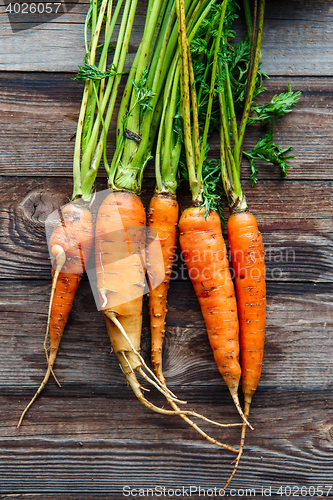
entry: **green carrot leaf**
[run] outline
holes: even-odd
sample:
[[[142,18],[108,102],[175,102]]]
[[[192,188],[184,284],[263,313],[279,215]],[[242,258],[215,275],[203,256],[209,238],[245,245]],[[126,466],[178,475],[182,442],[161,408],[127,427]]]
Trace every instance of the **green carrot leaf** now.
[[[292,147],[282,148],[278,145],[272,142],[273,140],[273,130],[269,130],[264,136],[254,147],[250,153],[244,152],[243,154],[250,160],[251,174],[250,178],[253,186],[258,182],[257,174],[258,172],[255,161],[264,161],[271,163],[279,168],[284,178],[288,177],[288,169],[293,168],[286,162],[295,156],[286,154],[293,149]]]
[[[278,95],[274,95],[271,101],[267,104],[262,106],[257,106],[255,102],[251,107],[251,111],[257,115],[256,117],[250,117],[248,123],[252,124],[260,122],[264,126],[270,124],[274,125],[278,120],[282,118],[285,114],[290,112],[292,107],[297,103],[301,95],[301,91],[293,92],[289,83],[288,86],[288,92],[282,93]]]
[[[105,71],[100,70],[96,65],[89,64],[86,60],[84,66],[79,66],[79,70],[77,76],[72,80],[79,81],[77,80],[84,81],[91,80],[95,81],[102,80],[111,76],[116,76],[117,72],[115,66],[113,65]]]
[[[147,88],[146,86],[148,74],[148,68],[145,68],[143,72],[142,76],[139,82],[133,81],[133,86],[136,91],[135,105],[139,104],[143,110],[148,109],[152,111],[153,109],[150,103],[151,100],[155,95],[150,88]]]
[[[248,74],[250,62],[250,56],[251,46],[250,41],[246,39],[239,42],[235,47],[231,46],[229,48],[229,70],[235,109],[242,109],[246,95],[248,78]],[[261,63],[259,66],[253,98],[266,90],[266,89],[263,85],[263,79],[269,77],[260,67]]]
[[[221,204],[221,200],[223,193],[221,178],[221,165],[214,160],[206,161],[203,167],[203,206],[205,210],[204,217],[207,218],[209,214],[210,210],[217,212],[221,219],[222,217],[223,208]]]

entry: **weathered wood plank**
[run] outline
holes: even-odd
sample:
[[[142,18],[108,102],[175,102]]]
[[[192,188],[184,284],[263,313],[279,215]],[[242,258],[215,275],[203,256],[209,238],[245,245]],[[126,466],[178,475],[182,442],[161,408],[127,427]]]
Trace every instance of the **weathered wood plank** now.
[[[69,199],[72,187],[71,172],[73,141],[83,87],[71,80],[73,74],[12,73],[0,72],[2,133],[0,137],[0,229],[0,499],[95,500],[123,498],[123,487],[210,488],[223,486],[232,468],[233,455],[218,449],[203,440],[179,418],[158,416],[140,405],[127,385],[110,347],[102,315],[96,309],[87,278],[81,283],[59,352],[55,369],[63,386],[60,390],[52,379],[18,431],[15,427],[21,412],[42,379],[46,365],[43,348],[50,283],[50,265],[45,244],[44,223],[47,214]],[[252,190],[248,181],[243,184],[251,208],[257,216],[266,246],[268,289],[267,335],[262,379],[252,405],[251,420],[256,430],[248,433],[245,453],[238,473],[231,486],[239,498],[247,488],[255,489],[255,498],[264,499],[262,488],[267,488],[265,494],[279,499],[278,487],[294,486],[289,495],[285,488],[283,498],[294,498],[305,485],[309,496],[320,497],[318,485],[323,485],[323,498],[333,497],[333,442],[332,355],[333,308],[332,193],[333,168],[332,85],[333,8],[330,0],[274,0],[267,3],[264,48],[264,68],[276,77],[267,82],[266,100],[285,89],[288,81],[303,94],[295,110],[276,126],[275,140],[283,146],[294,145],[296,156],[288,181],[281,181],[277,170],[261,165],[259,186]],[[239,418],[213,360],[199,307],[182,261],[178,256],[169,296],[169,309],[163,361],[168,383],[190,407],[220,421],[234,421]],[[82,29],[86,8],[85,0],[50,24],[13,34],[4,20],[4,7],[0,5],[2,54],[0,69],[61,71],[74,72],[83,55]],[[203,425],[209,433],[237,446],[240,429],[219,430],[210,424]],[[145,299],[142,353],[149,360],[149,336],[147,303]],[[130,52],[135,52],[143,22],[145,0],[139,2],[139,15]],[[143,199],[146,206],[154,186],[152,166],[145,175]],[[256,127],[248,130],[245,149],[250,149],[260,135]],[[166,404],[154,389],[148,396],[158,404]],[[96,189],[104,189],[105,181],[102,171]],[[183,208],[189,200],[186,192],[180,192]],[[218,144],[212,140],[211,155],[218,154]],[[109,155],[113,153],[111,127]],[[199,499],[197,489],[190,498]],[[249,176],[245,165],[243,177]]]
[[[36,494],[29,493],[27,494],[18,494],[0,495],[0,500],[61,500],[82,500],[82,496],[74,493],[62,493],[60,498],[59,494],[48,493],[47,498],[46,498],[44,493]],[[84,493],[84,500],[124,500],[124,494],[116,494],[100,493],[88,494]],[[197,495],[184,492],[187,500],[196,500],[200,497]],[[265,497],[258,495],[255,492],[251,494],[254,495],[256,500],[267,500],[267,496]],[[291,499],[291,497],[284,496],[285,500]],[[180,495],[179,492],[176,492],[178,499]],[[169,498],[177,498],[170,495],[169,494]],[[249,496],[251,495],[250,491],[246,494]],[[152,492],[150,490],[149,495],[152,496]],[[261,491],[260,487],[259,489],[260,493]],[[137,496],[139,493],[137,490]],[[183,494],[182,490],[180,493]],[[160,494],[157,496],[161,496]]]
[[[0,468],[1,492],[23,493],[32,492],[120,493],[125,485],[135,488],[165,486],[169,488],[197,486],[204,488],[222,487],[231,470],[232,454],[214,447],[200,438],[177,417],[164,417],[151,413],[124,391],[110,399],[104,394],[95,394],[94,400],[86,397],[75,398],[73,393],[62,400],[58,397],[50,397],[43,401],[49,405],[48,411],[40,403],[33,409],[39,413],[38,421],[31,425],[32,415],[19,431],[15,430],[13,418],[7,413],[13,402],[13,395],[2,398],[1,413],[6,417],[8,435],[2,439]],[[233,483],[232,488],[252,488],[271,487],[274,492],[281,486],[332,485],[331,475],[332,465],[332,439],[330,433],[332,423],[328,409],[333,402],[331,392],[301,390],[295,391],[276,390],[273,394],[271,389],[258,391],[252,410],[252,422],[257,430],[248,434],[247,447],[237,476]],[[219,398],[213,397],[209,389],[203,387],[198,393],[206,413],[219,404]],[[230,443],[237,444],[239,432],[236,428],[217,433]],[[187,390],[181,392],[182,397],[188,395]]]
[[[0,73],[1,97],[0,110],[2,118],[2,133],[0,139],[0,175],[57,176],[71,177],[74,145],[73,137],[75,133],[82,94],[82,85],[72,80],[72,75],[61,74]],[[304,78],[274,78],[266,82],[267,92],[258,98],[258,102],[269,102],[274,94],[286,91],[289,80],[294,90],[302,90],[302,97],[293,111],[277,124],[274,137],[275,141],[283,147],[294,147],[295,158],[289,161],[293,167],[289,174],[289,179],[333,179],[333,116],[330,110],[332,98],[332,78]],[[263,133],[257,125],[247,129],[244,147],[245,151],[250,151]],[[259,179],[281,179],[277,168],[270,165],[260,165]],[[115,126],[113,121],[109,134],[108,155],[110,159],[114,151]],[[219,157],[218,137],[211,139],[211,157]],[[249,177],[248,161],[244,160],[243,177]],[[147,176],[154,177],[152,162],[147,171]],[[102,165],[99,176],[104,177],[104,169]]]
[[[13,32],[5,10],[5,5],[0,5],[0,14],[2,19],[0,35],[0,43],[3,48],[3,56],[0,62],[0,70],[19,71],[69,71],[76,72],[85,55],[84,38],[84,24],[89,4],[86,0],[80,0],[70,10],[59,17],[41,25],[28,28],[28,23],[24,30]],[[145,19],[147,0],[139,0],[134,27],[132,33],[127,62],[128,69],[141,39]],[[116,41],[119,27],[119,21],[115,29],[112,41]],[[67,6],[70,7],[70,1]]]
[[[262,52],[264,61],[263,68],[271,75],[331,75],[333,71],[333,61],[331,55],[331,48],[333,44],[333,31],[332,26],[333,8],[330,0],[291,0],[273,0],[267,6]],[[2,17],[2,29],[0,33],[0,43],[3,48],[0,69],[15,71],[76,71],[84,56],[83,30],[84,17],[87,10],[87,0],[81,0],[73,9],[54,20],[40,26],[13,33],[9,22],[6,17],[4,4],[0,6],[0,13]],[[145,8],[147,4],[146,0],[139,0],[138,13],[132,38],[132,52],[137,47],[143,27]]]
[[[59,494],[55,493],[48,493],[46,498],[45,493],[36,493],[38,494],[30,493],[25,494],[10,494],[0,495],[0,500],[60,500]],[[101,494],[88,494],[84,493],[84,500],[117,500],[117,498],[114,494],[103,493]],[[61,493],[61,500],[82,500],[81,494],[71,493]],[[123,495],[120,495],[118,498],[123,500]]]
[[[249,205],[258,219],[266,247],[267,277],[269,281],[285,280],[304,281],[333,281],[332,223],[332,181],[304,181],[286,182],[262,181],[253,190],[247,181],[243,184]],[[1,198],[0,207],[0,222],[2,230],[0,236],[0,266],[2,278],[24,279],[29,278],[50,279],[50,268],[49,257],[45,239],[45,220],[50,213],[68,201],[72,187],[71,179],[13,178],[3,178],[0,187]],[[174,279],[186,279],[187,275],[184,263],[178,258]],[[143,194],[143,202],[147,208],[153,189],[154,181],[147,179],[146,188]],[[184,209],[188,200],[181,194],[179,198]],[[103,189],[104,183],[101,179],[98,183],[98,188]]]

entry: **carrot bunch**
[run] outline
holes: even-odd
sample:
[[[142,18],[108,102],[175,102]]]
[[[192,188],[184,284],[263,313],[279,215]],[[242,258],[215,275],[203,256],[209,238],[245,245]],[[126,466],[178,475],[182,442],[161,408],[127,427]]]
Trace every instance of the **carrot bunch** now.
[[[146,216],[140,197],[143,172],[151,154],[155,136],[166,112],[167,95],[177,92],[179,77],[179,60],[176,7],[173,1],[156,0],[149,3],[143,36],[128,77],[121,102],[118,116],[116,149],[110,165],[106,165],[109,187],[112,191],[106,198],[99,209],[96,225],[96,258],[97,286],[101,305],[111,343],[123,372],[138,399],[147,407],[161,414],[179,415],[210,441],[236,452],[236,450],[211,438],[187,417],[194,416],[213,422],[194,411],[181,410],[175,403],[181,403],[166,385],[161,369],[161,344],[163,336],[163,326],[166,303],[165,297],[169,281],[171,260],[162,271],[156,269],[155,254],[156,247],[149,240],[152,234],[149,230],[156,229],[160,242],[163,230],[166,240],[162,246],[162,260],[168,258],[169,245],[175,242],[175,228],[178,217],[178,207],[174,193],[177,183],[175,170],[171,175],[168,184],[172,189],[166,192],[157,192],[150,205],[148,234],[146,231]],[[153,338],[153,363],[156,373],[149,368],[140,354],[140,343],[142,320],[142,303],[145,286],[145,271],[147,265],[150,296],[151,325],[156,334]],[[187,2],[188,27],[193,34],[213,4],[213,0]],[[166,410],[153,404],[144,396],[137,374],[156,387],[171,404],[173,410]],[[172,150],[177,164],[181,148],[177,143]],[[168,208],[168,216],[161,216],[161,204]],[[169,228],[161,228],[161,219]],[[157,274],[161,276],[160,284],[156,282]]]
[[[73,165],[73,190],[72,201],[60,210],[55,226],[48,243],[53,265],[53,275],[44,348],[47,361],[47,372],[38,390],[23,412],[18,423],[19,428],[27,411],[44,388],[52,372],[59,386],[61,386],[54,374],[53,369],[61,339],[73,304],[74,298],[92,249],[94,240],[94,232],[90,207],[93,187],[102,155],[106,163],[106,138],[112,116],[127,52],[131,30],[133,23],[137,0],[118,0],[116,7],[112,13],[112,0],[103,0],[100,5],[93,0],[88,11],[85,24],[86,55],[84,65],[80,67],[76,79],[85,82],[76,135]],[[110,67],[108,67],[108,55],[111,38],[122,6],[123,8],[118,39]],[[91,29],[91,39],[88,44],[88,25]],[[102,51],[96,64],[97,49]],[[97,43],[103,37],[102,49]],[[46,346],[49,338],[49,352]]]
[[[54,267],[46,335],[44,345],[47,361],[47,372],[37,392],[22,414],[19,425],[28,409],[43,389],[52,373],[60,342],[79,284],[94,243],[97,290],[110,341],[126,379],[140,402],[157,413],[179,416],[211,443],[237,453],[234,469],[225,487],[229,484],[237,469],[244,447],[251,401],[259,382],[263,359],[266,311],[265,265],[263,242],[254,215],[250,213],[241,187],[240,176],[244,134],[247,124],[255,122],[281,118],[278,106],[260,108],[252,101],[261,91],[260,51],[264,16],[265,0],[255,2],[253,23],[248,0],[244,1],[249,40],[235,48],[229,44],[231,22],[236,16],[237,3],[233,0],[149,0],[143,36],[125,85],[117,120],[115,152],[110,164],[107,159],[106,142],[123,71],[138,0],[118,0],[113,9],[112,0],[92,1],[85,27],[91,26],[92,36],[89,44],[86,30],[86,57],[77,77],[85,83],[76,136],[73,171],[74,186],[72,200],[62,211],[49,243]],[[217,367],[227,386],[241,419],[241,424],[218,424],[193,411],[180,409],[181,402],[167,386],[162,367],[162,352],[167,310],[167,297],[177,241],[177,225],[179,225],[179,242],[202,313]],[[271,160],[287,175],[286,152],[272,143],[270,135],[246,156],[251,160],[252,179],[256,183],[256,158]],[[190,417],[196,417],[221,426],[242,425],[239,450],[229,446],[206,434]],[[94,232],[90,207],[95,179],[102,157],[107,174],[109,190],[99,209]],[[143,296],[148,290],[151,333],[151,349],[152,371],[140,353]],[[140,196],[145,168],[152,155],[156,139],[155,164],[156,188],[148,209],[148,220]],[[178,165],[185,163],[193,203],[182,212],[178,224],[179,208],[176,195],[179,177]],[[230,211],[227,229],[235,281],[231,277],[227,251],[221,228],[220,193],[224,189]],[[218,169],[207,162],[208,138],[218,124],[220,135],[220,164]],[[155,405],[144,395],[140,377],[161,392],[171,406],[170,411]],[[122,8],[122,12],[117,42],[110,66],[108,59],[110,40]],[[299,97],[290,90],[276,99],[284,113],[288,111],[285,101],[291,106]],[[104,40],[99,61],[95,62],[99,38],[103,30]],[[237,394],[241,383],[244,397],[244,411]],[[238,126],[236,112],[241,105],[244,112]],[[50,337],[50,352],[46,347]]]
[[[247,125],[259,122],[272,125],[297,102],[300,92],[295,93],[289,88],[287,93],[274,96],[270,104],[260,107],[252,100],[264,90],[261,84],[262,77],[266,76],[260,69],[260,55],[264,16],[265,0],[254,3],[253,20],[248,0],[244,0],[244,4],[249,38],[235,46],[228,41],[233,35],[230,26],[236,15],[236,3],[231,0],[225,0],[215,5],[209,26],[202,34],[204,41],[191,47],[186,28],[183,0],[178,0],[179,44],[182,55],[181,78],[181,96],[187,177],[192,195],[192,206],[184,210],[179,220],[180,244],[191,280],[199,302],[216,363],[243,420],[240,446],[234,469],[225,487],[229,484],[236,471],[244,448],[246,427],[251,426],[248,419],[251,402],[258,385],[262,369],[266,314],[266,296],[264,250],[262,238],[254,215],[250,213],[240,183],[240,176],[244,134]],[[220,218],[217,213],[220,196],[216,190],[219,182],[218,178],[211,182],[217,171],[206,159],[208,138],[214,127],[219,129],[220,139],[220,176],[231,214],[227,226],[235,286],[231,278],[226,248],[222,234]],[[280,167],[283,175],[287,176],[287,153],[290,148],[284,150],[272,143],[273,133],[271,129],[250,153],[244,153],[251,161],[251,183],[257,182],[255,160],[259,159],[269,161]],[[237,391],[241,382],[244,399],[244,412],[240,405]],[[236,109],[242,109],[242,117],[238,126]]]

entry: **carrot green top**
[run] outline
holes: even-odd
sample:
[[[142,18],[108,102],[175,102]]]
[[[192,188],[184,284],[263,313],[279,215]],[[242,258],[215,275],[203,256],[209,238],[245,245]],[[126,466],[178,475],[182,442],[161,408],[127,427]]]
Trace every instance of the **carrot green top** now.
[[[111,120],[128,49],[130,36],[137,4],[137,0],[118,0],[112,13],[112,0],[92,0],[85,22],[85,40],[86,54],[84,60],[84,66],[80,67],[76,80],[84,80],[85,84],[77,128],[74,153],[73,170],[74,189],[72,199],[81,197],[85,200],[89,200],[102,156],[104,156],[105,169],[109,169],[106,156],[106,139]],[[115,47],[110,43],[122,6],[123,8],[117,41]],[[109,52],[113,52],[112,63],[108,65],[108,56]],[[91,28],[91,39],[88,43],[88,28]],[[99,45],[99,39],[103,35],[105,41]],[[100,53],[98,65],[95,60]]]
[[[133,192],[140,192],[144,168],[151,157],[154,140],[158,130],[156,162],[157,192],[174,191],[177,184],[176,180],[177,168],[181,146],[177,134],[174,130],[175,117],[179,109],[178,85],[180,70],[177,27],[177,2],[173,0],[149,0],[148,8],[143,36],[128,78],[123,95],[118,116],[116,150],[108,171],[110,187],[114,189],[126,189]],[[186,12],[186,24],[189,36],[193,38],[201,23],[216,0],[184,0]]]
[[[223,185],[231,212],[239,212],[247,210],[247,203],[241,188],[240,178],[241,164],[243,154],[250,160],[252,185],[257,182],[257,170],[255,160],[265,160],[279,167],[282,173],[286,177],[290,167],[285,161],[293,156],[285,155],[292,149],[291,147],[283,149],[272,142],[273,130],[269,130],[253,149],[250,153],[243,152],[243,143],[246,126],[258,122],[265,126],[269,125],[274,126],[275,122],[291,110],[292,106],[298,101],[301,92],[293,92],[289,85],[288,92],[273,97],[269,104],[259,107],[253,100],[257,95],[265,90],[261,83],[262,77],[267,75],[260,70],[261,47],[264,19],[265,0],[255,2],[253,17],[253,24],[248,0],[244,0],[245,17],[247,25],[248,39],[238,45],[236,49],[228,44],[226,37],[223,43],[226,52],[220,54],[218,65],[218,98],[220,113],[221,172]],[[235,83],[234,72],[238,53],[238,76],[244,79],[246,91],[240,100],[239,92],[235,91]],[[248,52],[247,63],[242,71],[240,58],[245,48]],[[242,116],[239,126],[236,119],[236,107],[242,104]],[[231,55],[236,50],[236,57]]]
[[[264,18],[265,0],[254,1],[253,22],[249,0],[243,0],[247,31],[247,37],[236,44],[231,43],[236,36],[231,24],[238,17],[240,6],[237,0],[216,0],[195,39],[190,38],[184,15],[184,0],[176,0],[179,31],[179,46],[182,55],[180,65],[181,99],[187,174],[194,203],[205,205],[207,215],[210,209],[218,210],[220,196],[218,171],[213,163],[207,161],[208,137],[213,130],[219,130],[221,147],[221,171],[222,183],[231,211],[243,211],[248,209],[241,187],[240,179],[241,163],[244,154],[250,160],[252,184],[257,182],[257,169],[255,164],[256,160],[265,160],[279,167],[283,175],[287,176],[289,165],[285,162],[291,157],[287,154],[292,148],[283,149],[272,142],[273,134],[271,127],[250,153],[243,152],[243,143],[246,126],[258,122],[265,126],[272,126],[279,119],[299,100],[300,92],[293,92],[289,85],[288,92],[273,97],[269,104],[259,107],[254,101],[255,97],[266,89],[262,85],[263,78],[267,76],[260,67],[261,46]],[[243,114],[238,117],[239,110]]]

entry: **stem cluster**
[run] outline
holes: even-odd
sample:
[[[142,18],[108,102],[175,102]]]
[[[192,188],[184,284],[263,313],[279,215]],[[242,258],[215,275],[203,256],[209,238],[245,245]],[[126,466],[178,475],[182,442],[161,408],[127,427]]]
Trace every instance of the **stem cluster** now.
[[[253,18],[253,25],[251,28],[251,19],[248,0],[245,0],[244,3],[249,36],[251,36],[251,45],[250,60],[248,72],[247,89],[241,122],[238,128],[237,124],[229,70],[227,62],[219,63],[218,68],[220,83],[220,87],[218,97],[219,101],[221,125],[220,129],[221,157],[221,170],[223,186],[228,198],[228,201],[231,212],[248,210],[246,200],[241,188],[240,179],[240,173],[244,135],[250,112],[257,80],[261,50],[261,44],[264,16],[265,0],[259,0],[259,15],[258,26],[256,26],[257,14],[257,2],[255,2],[255,10]]]
[[[85,67],[88,71],[84,72],[85,84],[77,128],[74,154],[73,171],[74,186],[72,200],[81,197],[86,200],[90,198],[92,190],[102,156],[104,157],[104,166],[108,172],[109,168],[106,156],[106,144],[107,134],[109,129],[128,49],[130,36],[133,24],[137,4],[137,0],[118,0],[113,11],[113,0],[102,0],[100,7],[96,0],[92,0],[85,24],[85,42],[86,46]],[[123,11],[121,18],[117,42],[114,48],[110,42],[122,7]],[[114,49],[111,68],[107,71],[109,49]],[[88,26],[91,22],[91,39],[88,44]],[[103,33],[104,41],[100,47],[98,43]],[[101,51],[98,63],[96,66],[97,51]],[[80,69],[81,76],[83,68]]]

